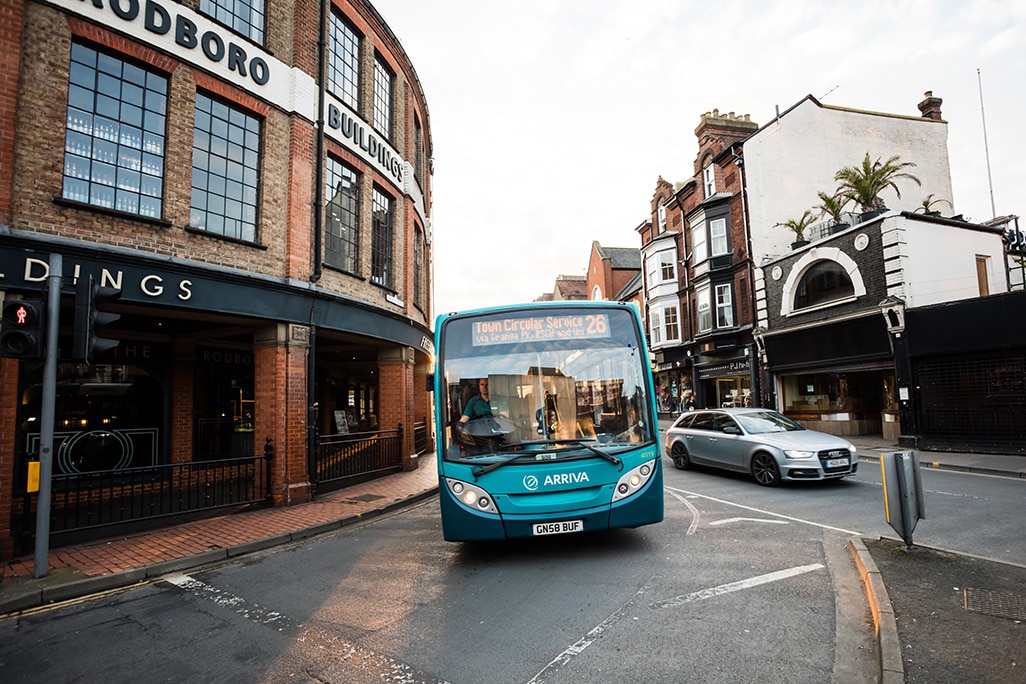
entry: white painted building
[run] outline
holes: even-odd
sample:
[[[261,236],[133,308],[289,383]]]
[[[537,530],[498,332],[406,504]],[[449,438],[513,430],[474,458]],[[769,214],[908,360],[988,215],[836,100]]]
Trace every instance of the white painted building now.
[[[886,161],[897,154],[902,162],[915,163],[907,171],[920,179],[921,187],[909,180],[896,180],[901,192],[900,200],[890,188],[882,195],[888,209],[913,211],[921,207],[928,195],[948,216],[957,213],[952,192],[947,144],[948,124],[940,118],[940,100],[928,93],[920,106],[923,116],[889,114],[825,105],[809,95],[751,135],[744,143],[744,160],[753,257],[757,263],[766,258],[786,253],[795,235],[777,224],[797,217],[819,204],[818,191],[833,194],[837,187],[834,177],[839,168],[860,165],[868,151],[872,160]]]

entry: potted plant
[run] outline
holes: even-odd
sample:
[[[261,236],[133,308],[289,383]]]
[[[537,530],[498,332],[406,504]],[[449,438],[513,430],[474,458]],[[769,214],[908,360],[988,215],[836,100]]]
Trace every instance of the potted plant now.
[[[887,209],[880,195],[887,187],[892,189],[900,200],[901,194],[896,182],[899,179],[909,180],[920,186],[920,181],[916,176],[902,170],[916,166],[911,162],[901,162],[898,155],[893,156],[883,163],[879,157],[874,163],[867,151],[861,165],[841,168],[835,175],[835,180],[839,182],[837,193],[845,196],[856,204],[862,213],[864,221]]]
[[[821,217],[829,217],[832,221],[829,231],[831,234],[838,231],[843,226],[847,226],[848,224],[844,216],[844,209],[850,200],[849,196],[839,193],[835,193],[831,196],[825,192],[821,191],[817,193],[821,203],[813,209],[819,209]]]
[[[775,224],[775,226],[780,226],[790,229],[795,235],[795,240],[791,243],[792,250],[808,244],[804,234],[805,230],[815,221],[815,217],[811,210],[805,210],[801,217],[796,219],[794,218]]]

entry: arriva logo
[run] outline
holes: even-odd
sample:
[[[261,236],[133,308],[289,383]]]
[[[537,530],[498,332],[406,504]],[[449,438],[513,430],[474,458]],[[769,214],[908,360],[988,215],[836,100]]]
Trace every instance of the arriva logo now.
[[[585,482],[590,482],[586,472],[578,472],[576,473],[567,473],[551,475],[546,475],[543,485],[547,486],[571,484]]]
[[[529,475],[524,478],[523,483],[525,488],[530,491],[535,491],[538,487],[538,481],[537,476]]]

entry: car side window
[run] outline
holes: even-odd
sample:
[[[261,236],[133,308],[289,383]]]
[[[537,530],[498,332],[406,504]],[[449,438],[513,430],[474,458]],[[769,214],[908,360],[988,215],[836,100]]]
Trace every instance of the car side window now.
[[[711,431],[715,430],[715,417],[713,414],[705,413],[698,413],[690,425],[691,429],[707,431]]]
[[[684,414],[677,420],[673,427],[678,428],[688,428],[695,419],[695,414]]]
[[[741,432],[735,420],[728,416],[721,416],[717,422],[716,429],[721,432],[727,432],[729,428],[733,428],[734,433],[738,434]]]

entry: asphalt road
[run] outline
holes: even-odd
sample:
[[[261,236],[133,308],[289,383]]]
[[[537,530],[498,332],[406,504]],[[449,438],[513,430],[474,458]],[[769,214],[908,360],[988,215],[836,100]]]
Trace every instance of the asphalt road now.
[[[0,665],[6,682],[53,681],[264,681],[543,682],[700,680],[704,681],[823,682],[861,665],[848,662],[863,653],[863,667],[874,666],[863,595],[856,591],[858,578],[844,552],[845,535],[804,524],[759,521],[732,505],[682,496],[669,502],[666,522],[640,529],[493,544],[452,544],[441,541],[435,500],[396,515],[279,552],[34,614],[0,623]],[[846,650],[839,666],[837,633]]]
[[[666,469],[666,521],[643,529],[487,544],[450,544],[441,540],[436,500],[364,525],[204,571],[168,577],[156,583],[0,621],[0,668],[4,682],[65,681],[192,681],[481,682],[682,681],[839,682],[873,680],[877,656],[864,591],[844,544],[851,535],[886,534],[877,468],[864,466],[859,477],[843,482],[762,488],[745,478],[710,471]],[[927,519],[919,523],[917,538],[972,545],[1013,556],[1021,553],[1018,539],[1004,539],[1006,505],[1021,500],[1021,483],[994,478],[926,472]],[[963,528],[994,519],[992,535],[966,535]]]

